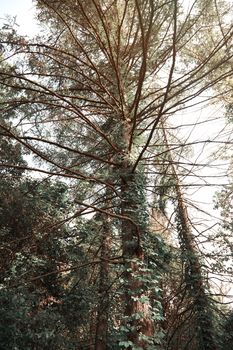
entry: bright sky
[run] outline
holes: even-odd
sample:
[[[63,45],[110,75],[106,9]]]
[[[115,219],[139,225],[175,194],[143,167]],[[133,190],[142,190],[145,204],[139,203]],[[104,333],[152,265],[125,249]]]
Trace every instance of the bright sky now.
[[[38,33],[38,28],[36,24],[34,19],[35,13],[35,7],[32,0],[0,0],[0,26],[2,26],[2,24],[6,22],[5,20],[8,15],[12,17],[16,16],[16,23],[19,25],[18,30],[20,34],[23,34],[29,36],[33,36],[37,31]]]

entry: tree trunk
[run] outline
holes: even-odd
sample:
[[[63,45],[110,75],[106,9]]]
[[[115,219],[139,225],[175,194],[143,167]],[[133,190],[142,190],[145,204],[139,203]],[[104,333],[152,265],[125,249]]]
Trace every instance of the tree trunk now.
[[[127,334],[127,340],[133,345],[128,347],[129,350],[133,349],[133,346],[145,349],[147,348],[147,336],[149,340],[154,334],[154,325],[150,313],[150,306],[147,300],[148,291],[146,289],[146,284],[142,278],[146,275],[142,270],[145,261],[142,241],[145,228],[140,217],[145,214],[145,208],[143,208],[142,197],[143,189],[137,181],[141,174],[133,173],[129,155],[127,155],[123,161],[121,190],[122,198],[122,215],[128,218],[122,221],[122,243],[124,263],[125,270],[124,275],[125,284],[124,288],[125,308],[125,317],[128,330]],[[127,146],[129,143],[126,127],[125,140]]]
[[[130,325],[128,334],[128,338],[135,346],[142,347],[144,350],[146,344],[145,340],[140,340],[140,333],[144,336],[152,337],[154,333],[153,323],[150,317],[150,311],[148,302],[143,302],[143,297],[146,296],[146,290],[144,283],[141,279],[143,273],[141,271],[144,264],[144,252],[141,244],[142,234],[140,227],[135,219],[134,214],[137,210],[138,203],[131,198],[130,194],[134,184],[134,176],[122,185],[125,196],[131,199],[125,199],[123,206],[123,214],[128,217],[132,218],[135,222],[135,225],[130,221],[125,220],[122,225],[123,257],[124,255],[125,269],[125,315],[127,319],[127,323]],[[136,196],[135,191],[132,196]]]
[[[187,285],[192,293],[192,297],[194,301],[194,308],[197,318],[197,331],[198,329],[197,340],[199,343],[199,350],[216,350],[218,349],[214,334],[213,317],[209,299],[206,293],[205,286],[206,285],[204,280],[199,256],[194,236],[189,221],[187,208],[181,188],[179,179],[167,138],[164,128],[163,133],[165,142],[168,152],[168,156],[171,166],[173,177],[175,181],[175,195],[177,203],[177,211],[178,231],[186,261],[188,262],[189,276],[189,280]]]
[[[109,260],[111,253],[111,237],[112,239],[111,230],[111,219],[105,215],[102,215],[101,219],[103,220],[102,232],[101,239],[101,259],[102,261],[100,265],[99,282],[99,297],[97,313],[96,331],[95,342],[95,350],[106,350],[108,346],[107,341],[108,330],[109,308],[110,299],[109,296]]]
[[[214,335],[214,329],[212,316],[212,311],[209,304],[209,299],[206,293],[205,288],[205,282],[202,274],[202,270],[198,255],[194,236],[193,236],[188,217],[187,209],[179,183],[178,177],[175,172],[176,182],[177,182],[176,189],[178,207],[179,229],[179,233],[181,241],[183,244],[186,257],[188,259],[189,269],[190,278],[189,279],[190,288],[192,291],[194,302],[194,306],[196,310],[199,334],[198,338],[200,350],[217,350],[217,346],[216,341]]]

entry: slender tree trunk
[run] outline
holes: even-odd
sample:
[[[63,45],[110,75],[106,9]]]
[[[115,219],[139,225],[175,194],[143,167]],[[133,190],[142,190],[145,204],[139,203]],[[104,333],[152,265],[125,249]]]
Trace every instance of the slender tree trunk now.
[[[190,277],[190,287],[193,293],[194,305],[196,310],[199,333],[199,350],[217,350],[218,348],[215,340],[214,333],[213,318],[212,311],[209,304],[209,299],[206,293],[205,286],[205,282],[203,276],[195,241],[189,222],[187,210],[181,189],[178,182],[176,188],[178,208],[179,223],[180,225],[179,230],[180,238],[184,246],[185,253],[188,260]]]
[[[97,312],[96,332],[95,341],[95,350],[105,350],[108,348],[107,339],[108,332],[109,312],[109,306],[110,302],[109,293],[109,260],[111,253],[112,234],[111,219],[105,215],[102,215],[101,218],[103,221],[101,236],[101,260],[99,278],[99,300]]]
[[[166,135],[164,130],[164,135],[165,143],[168,149],[169,160],[170,160],[173,177],[175,181],[175,188],[177,204],[178,231],[185,255],[188,262],[189,274],[189,287],[192,292],[192,296],[194,301],[194,305],[197,317],[198,329],[198,335],[199,346],[198,350],[217,350],[218,348],[214,335],[213,317],[209,299],[206,293],[205,285],[206,285],[205,281],[203,277],[202,269],[195,239],[190,225],[186,203],[181,189],[180,182],[170,149],[168,143]]]

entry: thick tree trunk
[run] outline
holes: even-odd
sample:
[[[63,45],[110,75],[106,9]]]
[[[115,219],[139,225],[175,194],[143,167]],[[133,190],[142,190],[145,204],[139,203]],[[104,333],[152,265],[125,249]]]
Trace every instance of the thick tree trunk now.
[[[143,207],[141,194],[143,189],[138,186],[138,173],[132,173],[132,167],[130,163],[130,155],[127,155],[124,160],[122,168],[122,181],[121,185],[122,203],[122,215],[128,218],[122,221],[122,245],[125,271],[124,275],[125,285],[125,289],[124,293],[125,299],[125,317],[128,330],[126,339],[134,344],[127,349],[131,350],[133,347],[140,347],[143,349],[147,349],[147,337],[151,339],[154,334],[154,325],[150,313],[150,307],[149,303],[146,299],[148,292],[143,278],[145,273],[142,270],[144,263],[144,253],[142,245],[143,233],[143,225],[141,224],[140,215],[143,215],[142,211],[146,209]],[[127,146],[129,143],[129,134],[126,127],[124,140]]]
[[[141,244],[142,232],[139,225],[137,225],[137,219],[135,215],[138,210],[137,206],[141,205],[131,198],[138,195],[134,192],[130,192],[134,186],[134,176],[123,183],[122,188],[125,198],[122,209],[123,215],[131,218],[136,223],[134,224],[130,221],[125,220],[122,225],[123,254],[125,265],[125,272],[124,276],[125,280],[125,314],[129,327],[127,335],[129,340],[136,346],[146,349],[146,341],[140,339],[140,335],[149,337],[153,337],[154,331],[153,322],[150,316],[150,307],[148,302],[142,300],[146,295],[146,290],[143,280],[142,282],[143,273],[141,270],[144,264],[144,252]]]

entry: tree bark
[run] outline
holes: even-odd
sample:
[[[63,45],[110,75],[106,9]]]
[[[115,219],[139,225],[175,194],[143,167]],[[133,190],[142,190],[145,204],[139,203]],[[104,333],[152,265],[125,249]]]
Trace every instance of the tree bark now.
[[[97,313],[96,331],[95,340],[95,350],[106,350],[108,347],[107,341],[108,329],[110,300],[109,293],[109,259],[111,255],[111,244],[112,240],[111,223],[111,219],[105,215],[101,215],[101,219],[103,220],[101,239],[101,260],[99,276],[99,297]]]
[[[127,154],[122,165],[122,180],[121,184],[122,204],[122,214],[131,220],[126,219],[122,221],[122,243],[124,263],[125,270],[124,275],[125,284],[124,288],[125,308],[125,317],[128,330],[126,339],[134,344],[127,349],[131,350],[135,346],[143,349],[147,349],[147,342],[146,337],[151,338],[154,334],[154,325],[150,313],[150,304],[142,298],[147,296],[148,292],[146,288],[145,282],[142,281],[143,272],[141,270],[145,262],[145,258],[142,244],[143,234],[145,229],[141,223],[139,218],[145,208],[143,208],[141,194],[143,190],[138,183],[138,178],[139,174],[132,172],[132,167],[129,154]],[[129,126],[127,126],[125,132],[125,142],[127,146],[129,143]]]
[[[178,208],[177,207],[180,224],[179,233],[182,244],[183,243],[186,256],[188,260],[189,267],[190,271],[190,287],[193,293],[194,305],[196,310],[199,333],[199,350],[216,350],[218,349],[214,335],[214,329],[212,317],[212,311],[209,304],[209,299],[206,293],[205,287],[205,283],[202,272],[201,264],[199,260],[198,254],[195,241],[195,237],[193,236],[189,222],[187,208],[185,204],[182,192],[178,182],[178,178],[176,173],[176,178],[177,182],[176,189]]]
[[[168,150],[168,156],[170,161],[173,177],[175,181],[175,194],[177,206],[178,231],[186,261],[188,262],[189,276],[188,286],[192,293],[192,297],[194,301],[194,306],[197,317],[198,329],[198,334],[199,350],[217,350],[218,348],[214,335],[213,314],[210,306],[210,302],[205,289],[206,284],[203,275],[199,255],[197,249],[197,245],[195,241],[195,236],[193,235],[189,220],[187,206],[181,189],[180,182],[169,145],[165,131],[163,131],[165,143]]]

